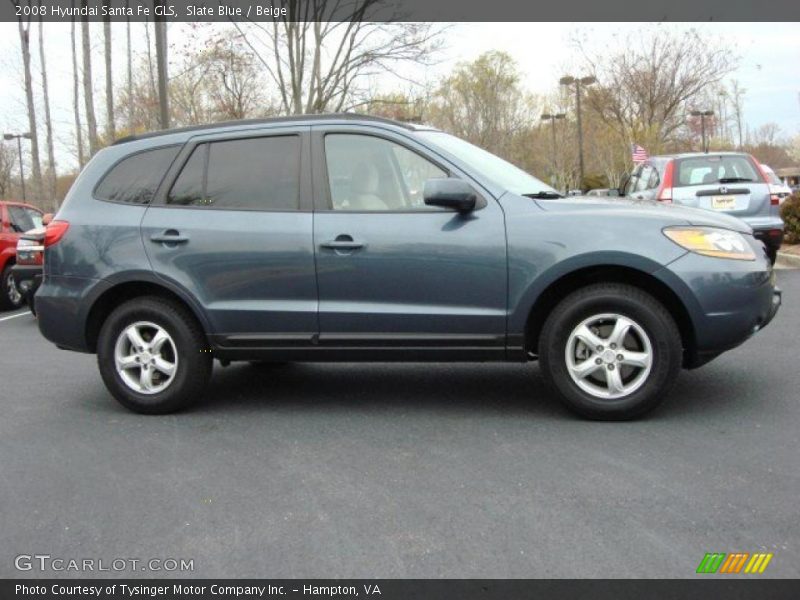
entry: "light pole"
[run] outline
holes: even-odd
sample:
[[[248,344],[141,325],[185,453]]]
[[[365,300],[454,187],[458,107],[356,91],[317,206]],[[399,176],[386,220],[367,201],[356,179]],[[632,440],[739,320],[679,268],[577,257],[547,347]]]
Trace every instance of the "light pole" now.
[[[575,86],[576,96],[576,112],[578,135],[579,159],[579,167],[580,187],[583,188],[584,172],[583,140],[581,110],[581,87],[589,86],[597,81],[595,76],[587,76],[580,78],[576,78],[572,76],[564,76],[558,82],[564,86]]]
[[[710,110],[701,111],[693,110],[690,114],[695,117],[700,117],[701,121],[701,128],[702,142],[703,152],[708,153],[708,149],[706,137],[705,119],[714,115],[714,111]]]
[[[556,120],[563,119],[566,117],[565,113],[545,113],[540,116],[542,121],[550,120],[552,128],[552,163],[553,177],[552,181],[554,185],[556,184],[557,162],[556,145],[556,131],[555,124]]]
[[[23,201],[26,201],[25,179],[21,145],[21,138],[30,139],[32,134],[26,132],[21,134],[9,134],[7,133],[3,135],[3,140],[11,140],[15,139],[17,140],[20,169],[21,188]]]

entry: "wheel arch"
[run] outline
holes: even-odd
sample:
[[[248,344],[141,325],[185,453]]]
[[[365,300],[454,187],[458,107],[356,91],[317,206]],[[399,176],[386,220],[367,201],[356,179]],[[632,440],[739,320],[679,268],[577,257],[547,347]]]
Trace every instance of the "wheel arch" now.
[[[209,324],[203,313],[186,295],[164,283],[146,279],[137,279],[117,282],[102,292],[93,302],[87,314],[85,330],[86,345],[90,353],[96,352],[99,334],[103,323],[111,312],[123,302],[139,297],[148,296],[154,296],[170,300],[186,308],[199,324],[203,332],[207,335],[209,331]]]
[[[697,347],[694,324],[689,311],[676,291],[656,275],[633,267],[610,264],[583,267],[562,275],[550,283],[537,297],[529,311],[525,327],[525,351],[536,354],[542,328],[551,311],[564,297],[578,289],[596,283],[620,283],[634,286],[650,294],[664,306],[674,319],[679,330],[684,352],[684,367],[689,365],[694,361]]]

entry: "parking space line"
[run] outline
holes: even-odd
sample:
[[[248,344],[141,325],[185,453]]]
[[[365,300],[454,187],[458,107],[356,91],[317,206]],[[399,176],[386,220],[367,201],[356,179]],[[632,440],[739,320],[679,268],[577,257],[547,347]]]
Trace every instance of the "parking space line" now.
[[[26,315],[31,314],[27,309],[19,313],[6,316],[2,317],[0,317],[0,322],[12,319]]]

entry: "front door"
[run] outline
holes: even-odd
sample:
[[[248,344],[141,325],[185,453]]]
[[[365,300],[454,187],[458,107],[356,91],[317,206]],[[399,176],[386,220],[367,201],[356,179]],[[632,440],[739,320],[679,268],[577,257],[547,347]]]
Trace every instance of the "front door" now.
[[[505,354],[507,274],[504,217],[498,203],[484,195],[477,210],[466,214],[425,205],[421,196],[426,179],[461,175],[409,138],[369,127],[319,126],[314,128],[315,200],[314,238],[319,296],[320,348],[336,348],[341,357],[385,358],[502,359]]]
[[[153,204],[147,210],[141,226],[143,242],[155,273],[196,301],[209,319],[214,343],[231,348],[274,348],[311,342],[317,335],[317,299],[312,238],[311,186],[309,181],[308,128],[271,129],[258,132],[206,136],[194,139],[180,154]]]

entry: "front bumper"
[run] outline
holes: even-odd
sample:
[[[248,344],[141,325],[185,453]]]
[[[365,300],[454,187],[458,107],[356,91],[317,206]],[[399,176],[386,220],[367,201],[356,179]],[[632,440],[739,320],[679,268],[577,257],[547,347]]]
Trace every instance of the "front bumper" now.
[[[686,366],[692,368],[702,365],[723,352],[741,344],[772,321],[780,308],[782,296],[781,291],[776,285],[775,273],[766,257],[760,257],[754,261],[739,261],[705,257],[690,252],[655,274],[678,294],[689,315],[693,332],[693,346],[685,361]]]
[[[37,275],[41,277],[43,270],[42,265],[28,265],[14,264],[11,270],[14,276],[17,285],[22,285],[26,283],[33,282]]]

